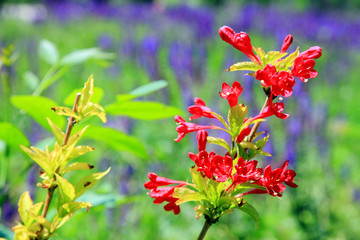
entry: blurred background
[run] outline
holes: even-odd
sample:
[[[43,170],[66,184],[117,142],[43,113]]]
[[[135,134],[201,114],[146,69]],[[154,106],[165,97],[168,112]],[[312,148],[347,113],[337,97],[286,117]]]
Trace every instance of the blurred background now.
[[[11,95],[32,95],[35,79],[28,75],[44,76],[51,66],[38,55],[38,45],[43,38],[56,44],[61,57],[75,50],[96,47],[115,56],[110,59],[93,59],[71,66],[58,80],[41,94],[61,104],[74,89],[81,88],[90,74],[94,73],[95,85],[103,89],[102,106],[114,102],[117,94],[125,94],[142,85],[157,80],[165,80],[169,86],[140,99],[155,101],[183,110],[182,117],[187,118],[186,108],[193,103],[193,97],[200,97],[216,112],[226,114],[227,103],[217,95],[223,82],[239,81],[245,88],[240,100],[249,106],[251,115],[255,115],[262,106],[264,98],[259,82],[241,72],[224,72],[233,63],[246,60],[245,56],[219,38],[218,29],[225,24],[237,31],[246,31],[251,37],[253,46],[261,46],[265,51],[279,50],[287,33],[295,36],[291,51],[299,46],[301,52],[312,46],[322,46],[323,56],[316,61],[317,78],[305,83],[297,81],[292,98],[285,99],[285,111],[291,115],[287,120],[272,118],[261,125],[261,129],[270,131],[270,140],[266,148],[274,157],[260,159],[262,167],[270,163],[276,168],[289,159],[300,181],[297,189],[287,189],[282,199],[266,196],[250,196],[246,199],[257,208],[262,218],[260,228],[256,229],[252,219],[240,211],[225,216],[208,231],[207,239],[360,239],[360,150],[358,146],[360,137],[360,106],[358,102],[360,85],[360,0],[279,1],[167,0],[150,1],[82,0],[7,1],[1,0],[0,17],[0,48],[7,48],[13,45],[17,60],[3,71],[7,71]],[[193,164],[187,156],[188,152],[197,152],[195,134],[186,137],[179,144],[173,141],[177,136],[173,117],[160,120],[142,120],[121,116],[109,116],[108,126],[132,136],[138,140],[145,150],[140,154],[125,150],[119,151],[115,144],[86,139],[87,143],[97,150],[86,156],[86,161],[93,163],[97,169],[104,170],[111,165],[112,171],[84,197],[95,206],[88,212],[81,211],[59,230],[55,239],[195,239],[201,230],[204,219],[195,220],[194,204],[186,203],[181,206],[181,213],[177,216],[152,203],[143,186],[149,170],[170,179],[185,180],[190,178],[189,169]],[[18,146],[6,147],[4,141],[0,141],[0,151],[8,173],[1,179],[0,194],[0,237],[12,238],[11,227],[18,221],[17,202],[22,192],[29,190],[34,201],[43,201],[45,194],[43,189],[37,187],[38,169]],[[8,120],[22,131],[32,145],[41,146],[52,143],[51,133],[14,106],[0,107],[1,114],[8,113]],[[4,85],[0,85],[2,102]]]

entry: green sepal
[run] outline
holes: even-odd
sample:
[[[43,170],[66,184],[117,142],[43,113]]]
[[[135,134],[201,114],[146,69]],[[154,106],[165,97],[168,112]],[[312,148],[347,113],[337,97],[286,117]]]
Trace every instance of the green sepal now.
[[[276,63],[275,66],[278,72],[283,71],[288,71],[289,68],[293,66],[294,62],[294,61],[299,55],[299,48],[297,48],[296,51],[290,54],[284,59]]]
[[[229,153],[231,149],[227,142],[223,139],[222,138],[218,138],[209,136],[207,138],[207,142],[212,144],[216,144],[223,147],[224,147]]]
[[[242,104],[240,104],[233,106],[229,111],[228,116],[228,120],[230,127],[230,133],[232,140],[235,140],[238,135],[240,134],[241,130],[242,127],[247,114],[247,110],[248,110],[246,106]]]
[[[176,204],[179,205],[185,202],[192,201],[198,202],[199,201],[206,200],[206,196],[200,193],[184,187],[180,187],[182,188],[175,188],[173,196],[176,198],[178,198],[180,199],[176,201]]]
[[[258,229],[261,221],[260,216],[256,209],[251,205],[249,203],[245,202],[241,207],[236,207],[236,209],[238,209],[250,215],[254,221],[257,229]]]
[[[63,140],[65,136],[65,133],[61,131],[61,129],[56,125],[55,125],[48,117],[47,120],[51,129],[56,140],[59,145],[62,145]]]
[[[269,134],[267,134],[267,136],[253,143],[257,146],[257,149],[249,149],[248,152],[249,159],[253,158],[254,157],[259,154],[262,155],[270,155],[270,156],[272,155],[261,150],[263,149],[263,148],[266,144],[269,138]]]
[[[75,188],[75,190],[76,194],[74,199],[76,199],[92,187],[102,178],[110,171],[111,167],[109,167],[106,171],[92,174],[84,177],[76,183]]]
[[[256,71],[262,69],[259,65],[253,62],[239,62],[237,63],[236,63],[231,66],[225,71],[237,71],[241,70],[252,71]]]
[[[264,60],[263,65],[272,64],[270,65],[275,65],[276,61],[277,61],[283,57],[287,55],[287,53],[283,53],[278,51],[269,51],[269,53],[268,51],[264,57]]]

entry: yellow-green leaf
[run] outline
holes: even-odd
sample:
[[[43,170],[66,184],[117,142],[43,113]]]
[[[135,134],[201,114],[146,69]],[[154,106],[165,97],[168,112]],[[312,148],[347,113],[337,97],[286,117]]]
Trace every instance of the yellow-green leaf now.
[[[14,240],[30,240],[30,238],[28,234],[28,230],[27,227],[21,224],[18,224],[14,227],[13,228],[14,233],[15,231]]]
[[[284,59],[280,61],[275,65],[278,72],[281,71],[287,71],[293,65],[294,61],[299,55],[299,48],[297,48],[296,51],[290,54]]]
[[[62,217],[61,218],[68,214],[76,212],[78,210],[85,208],[89,209],[89,208],[93,206],[88,202],[69,202],[71,203],[66,203],[61,206],[60,210],[59,217]]]
[[[212,144],[216,144],[223,147],[228,151],[230,151],[230,147],[226,141],[224,139],[220,138],[219,138],[208,136],[207,138],[207,142]]]
[[[287,53],[283,53],[278,51],[270,51],[264,56],[264,60],[263,64],[265,65],[270,64],[274,65],[276,62],[278,60],[283,57],[287,55]]]
[[[103,89],[98,87],[94,87],[93,90],[93,94],[91,100],[91,102],[95,103],[99,103],[100,102],[102,98],[104,93]],[[68,106],[72,106],[76,97],[76,94],[83,91],[81,90],[83,89],[75,89],[65,98],[64,103],[64,104]]]
[[[48,161],[48,157],[46,153],[43,151],[34,147],[31,147],[31,149],[25,147],[21,145],[20,146],[24,152],[38,164],[46,173],[49,177],[52,177],[53,175],[53,171],[52,173],[51,168]]]
[[[94,89],[94,82],[93,75],[91,75],[88,79],[88,80],[85,84],[83,90],[82,88],[81,102],[79,108],[78,108],[80,112],[81,112],[83,108],[87,105],[91,98],[94,92],[93,87]]]
[[[243,70],[252,71],[256,71],[261,69],[261,66],[258,65],[253,62],[239,62],[234,64],[226,71],[236,71]]]
[[[42,225],[47,229],[50,230],[51,228],[51,223],[43,217],[35,214],[31,212],[29,212],[31,216],[34,220]]]
[[[106,117],[104,109],[97,103],[88,102],[82,109],[80,115],[81,113],[82,118],[85,118],[91,116],[98,116],[102,122],[106,123]]]
[[[52,131],[55,138],[59,145],[62,145],[63,139],[64,141],[65,134],[66,133],[62,132],[60,128],[56,125],[48,118],[47,118],[49,125]]]
[[[30,226],[33,221],[29,214],[30,208],[32,207],[33,203],[33,202],[28,191],[25,191],[21,196],[19,200],[18,207],[19,207],[18,210],[21,218],[24,223],[25,226],[30,227]]]
[[[65,179],[57,174],[56,175],[56,180],[58,184],[59,192],[58,197],[57,208],[59,212],[59,208],[65,203],[71,202],[75,200],[75,189],[73,185]]]
[[[87,176],[83,178],[75,185],[75,189],[76,195],[74,199],[78,198],[80,196],[86,191],[90,189],[92,187],[102,178],[109,172],[111,168],[109,167],[105,172],[95,173]]]
[[[91,169],[94,167],[88,164],[89,163],[80,162],[76,162],[71,164],[70,165],[62,170],[62,173],[65,174],[67,172],[77,170],[86,170]]]
[[[79,119],[80,117],[79,115],[74,112],[71,108],[59,106],[55,106],[57,107],[53,107],[52,109],[56,114],[70,117],[74,117],[75,119]]]

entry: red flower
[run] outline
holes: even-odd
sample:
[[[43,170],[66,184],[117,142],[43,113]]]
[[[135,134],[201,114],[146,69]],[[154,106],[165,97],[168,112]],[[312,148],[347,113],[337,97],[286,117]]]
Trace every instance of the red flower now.
[[[291,96],[293,91],[292,88],[295,84],[295,80],[293,76],[288,72],[284,71],[281,71],[277,74],[276,67],[270,64],[267,64],[264,68],[264,69],[256,71],[255,74],[256,79],[261,80],[261,84],[265,87],[267,87],[271,86],[271,90],[272,94],[276,96],[281,95],[285,97],[287,97]]]
[[[194,115],[189,118],[191,120],[202,117],[213,118],[219,119],[215,116],[216,115],[211,114],[212,110],[206,106],[205,102],[202,99],[195,97],[194,100],[195,105],[193,105],[189,107],[188,108],[189,113]]]
[[[286,52],[288,48],[289,48],[293,41],[293,39],[292,35],[289,34],[289,36],[288,34],[284,40],[281,50],[282,53]]]
[[[177,139],[175,139],[176,142],[180,142],[187,133],[193,132],[206,129],[214,129],[218,127],[214,126],[205,126],[199,125],[192,123],[187,122],[181,117],[177,115],[176,117],[175,115],[175,121],[180,124],[179,125],[176,129],[177,133],[178,131],[178,135]]]
[[[237,33],[236,34],[234,30],[227,26],[224,26],[219,29],[219,34],[222,40],[230,44],[234,47],[242,52],[246,55],[253,61],[258,64],[261,65],[261,63],[259,59],[254,53],[252,49],[251,40],[248,35],[248,34],[244,32]]]
[[[212,151],[208,154],[206,151],[202,151],[197,155],[193,153],[189,153],[189,158],[194,161],[198,168],[197,170],[198,172],[202,172],[206,177],[210,178],[214,178],[215,175],[218,182],[225,182],[231,175],[231,173],[233,165],[233,161],[231,157],[227,154],[223,157],[219,155],[216,155],[216,153]]]
[[[301,56],[304,60],[311,59],[316,59],[322,56],[322,49],[318,46],[314,46],[312,47],[311,47],[307,50],[299,54],[301,55],[298,56]]]
[[[150,180],[144,184],[145,188],[150,190],[150,197],[155,198],[154,202],[152,203],[159,204],[160,204],[164,202],[164,201],[169,203],[164,206],[165,211],[172,211],[176,214],[180,214],[180,207],[175,202],[179,199],[172,196],[176,187],[181,187],[187,184],[186,182],[173,180],[162,177],[159,177],[157,174],[149,172],[148,176]],[[170,185],[173,184],[178,184],[177,186],[158,188],[160,186],[165,186]]]
[[[248,181],[258,181],[260,178],[262,173],[262,169],[260,168],[256,168],[258,161],[254,160],[249,161],[245,160],[241,157],[240,157],[237,164],[234,166],[236,170],[235,174],[232,178],[233,182],[231,186],[237,185]]]
[[[278,168],[272,171],[270,165],[269,165],[265,168],[263,176],[257,181],[253,183],[262,186],[266,188],[266,192],[265,190],[256,189],[248,192],[242,195],[251,194],[260,194],[267,193],[273,196],[277,196],[281,197],[283,192],[286,188],[286,187],[283,183],[293,188],[297,188],[297,184],[293,182],[296,175],[295,171],[291,170],[287,170],[287,168],[289,161],[286,161],[282,166],[281,168]]]
[[[310,78],[315,78],[318,74],[318,72],[317,71],[313,69],[315,65],[315,61],[312,59],[308,59],[301,56],[300,56],[295,59],[294,64],[291,70],[291,73],[295,76],[299,78],[301,80],[305,82]]]
[[[197,134],[198,146],[199,152],[200,152],[206,149],[207,138],[208,134],[206,130],[199,130]]]
[[[222,85],[222,92],[219,92],[220,96],[223,98],[228,100],[230,107],[232,107],[238,104],[238,98],[241,94],[243,90],[243,89],[239,82],[235,81],[232,85],[232,87],[231,87],[226,83],[224,82]]]

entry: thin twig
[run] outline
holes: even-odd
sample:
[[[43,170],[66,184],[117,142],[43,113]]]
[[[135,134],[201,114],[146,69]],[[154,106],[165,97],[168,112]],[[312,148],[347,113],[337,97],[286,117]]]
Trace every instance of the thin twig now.
[[[256,132],[258,128],[261,123],[260,121],[258,122],[256,122],[253,127],[249,135],[248,136],[248,140],[246,141],[251,142],[252,142],[253,139]],[[260,112],[260,113],[263,112],[263,111],[268,104],[269,99],[267,96],[264,104]]]
[[[45,218],[47,214],[53,195],[54,192],[56,188],[56,186],[55,186],[48,188],[48,193],[45,201],[41,216]],[[65,146],[67,143],[71,134],[72,129],[75,123],[76,123],[74,117],[70,117],[68,123],[67,128],[63,142],[63,146]],[[77,93],[73,107],[73,112],[76,113],[79,102],[80,101],[81,93]],[[36,239],[38,239],[43,228],[42,224],[40,230],[38,233]]]

